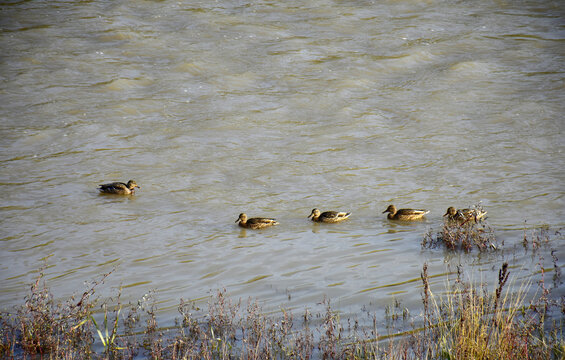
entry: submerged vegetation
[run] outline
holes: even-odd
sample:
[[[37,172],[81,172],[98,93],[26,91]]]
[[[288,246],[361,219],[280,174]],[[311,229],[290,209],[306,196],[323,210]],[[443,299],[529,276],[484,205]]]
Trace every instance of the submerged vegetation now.
[[[367,313],[367,319],[345,319],[331,307],[330,300],[324,298],[322,311],[316,313],[307,309],[299,316],[282,308],[279,315],[265,315],[257,301],[232,301],[222,289],[209,300],[207,310],[199,309],[194,302],[181,300],[178,309],[180,316],[172,327],[158,327],[154,297],[150,293],[136,304],[122,305],[118,294],[112,307],[93,298],[95,290],[109,274],[105,275],[79,297],[56,304],[40,273],[22,304],[14,313],[2,313],[0,332],[0,355],[6,358],[96,359],[130,359],[139,358],[162,359],[306,359],[314,358],[335,359],[562,359],[565,355],[565,342],[562,331],[565,318],[565,303],[563,298],[554,298],[552,292],[561,279],[548,289],[542,276],[536,296],[529,296],[531,283],[517,283],[511,278],[508,263],[502,263],[495,288],[489,290],[487,285],[464,280],[463,270],[459,267],[456,280],[447,282],[445,291],[438,293],[431,291],[427,263],[422,268],[422,307],[417,317],[397,301],[385,310],[386,330],[381,334],[378,329],[381,323],[376,314]]]

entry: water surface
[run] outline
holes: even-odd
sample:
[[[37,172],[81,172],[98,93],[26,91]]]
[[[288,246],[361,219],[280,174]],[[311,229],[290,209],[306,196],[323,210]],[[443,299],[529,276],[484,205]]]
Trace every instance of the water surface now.
[[[163,313],[174,317],[179,298],[199,299],[224,286],[232,297],[255,297],[268,309],[309,306],[328,296],[335,306],[354,312],[369,303],[380,310],[396,296],[409,305],[420,302],[420,273],[424,262],[430,263],[430,275],[446,274],[461,262],[490,282],[503,261],[510,261],[515,275],[525,279],[538,271],[538,262],[551,269],[551,258],[512,250],[522,241],[524,229],[546,224],[553,230],[564,228],[564,104],[565,30],[561,2],[541,1],[313,1],[309,2],[231,1],[102,1],[62,2],[23,1],[5,3],[1,6],[0,119],[1,203],[0,302],[3,308],[20,303],[39,267],[47,262],[46,277],[58,299],[84,290],[84,282],[114,270],[98,293],[112,296],[121,285],[126,300],[135,301],[154,288]],[[481,256],[422,249],[419,243],[428,229],[439,229],[447,206],[466,207],[480,202],[488,210],[488,221],[507,250]],[[425,221],[410,225],[389,222],[382,213],[388,204],[432,210]],[[142,187],[134,197],[100,196],[96,189],[98,183],[135,179]],[[239,213],[278,218],[280,226],[262,231],[241,230],[234,222]],[[352,211],[350,220],[336,225],[313,224],[305,218],[314,209]],[[556,235],[557,258],[565,258],[562,236]],[[434,278],[434,286],[441,286],[447,275]]]

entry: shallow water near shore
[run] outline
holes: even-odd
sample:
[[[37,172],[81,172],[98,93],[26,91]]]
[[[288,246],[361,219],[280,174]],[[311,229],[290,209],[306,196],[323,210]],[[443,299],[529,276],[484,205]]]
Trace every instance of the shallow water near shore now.
[[[561,268],[565,257],[564,237],[554,232],[565,227],[564,86],[565,30],[560,2],[534,1],[468,3],[455,1],[368,1],[258,2],[86,1],[77,3],[28,1],[1,4],[0,124],[1,200],[0,306],[4,309],[20,303],[41,265],[57,298],[85,291],[85,283],[113,270],[99,293],[113,296],[122,285],[124,300],[134,302],[153,288],[163,317],[174,317],[179,299],[202,299],[221,287],[234,297],[256,297],[267,311],[282,306],[301,309],[331,297],[334,307],[354,312],[369,303],[379,310],[396,296],[408,305],[420,302],[422,264],[426,261],[438,287],[459,264],[467,265],[475,277],[494,282],[501,263],[508,260],[517,279],[539,276],[539,265],[553,267],[549,251],[533,253],[520,250],[525,229],[548,225]],[[479,203],[488,211],[488,221],[505,251],[455,254],[439,249],[422,249],[420,243],[428,229],[439,230],[447,206],[466,207]],[[429,208],[426,220],[409,224],[388,221],[382,212],[392,202],[398,207]],[[141,187],[133,197],[99,195],[97,184],[135,179]],[[240,213],[278,218],[280,226],[258,231],[240,229],[234,222]],[[314,224],[306,218],[313,209],[351,211],[351,218],[339,224]]]

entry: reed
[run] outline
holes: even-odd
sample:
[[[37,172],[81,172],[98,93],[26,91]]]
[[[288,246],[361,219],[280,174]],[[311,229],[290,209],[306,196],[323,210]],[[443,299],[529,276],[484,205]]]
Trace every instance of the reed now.
[[[429,351],[432,358],[461,359],[515,359],[552,358],[547,356],[553,351],[549,347],[544,349],[540,348],[540,352],[533,350],[540,347],[540,339],[536,337],[536,327],[544,327],[543,319],[538,318],[534,320],[529,313],[525,298],[529,288],[529,284],[523,284],[518,287],[506,287],[509,275],[508,264],[504,263],[499,272],[498,283],[494,291],[490,291],[484,286],[465,283],[460,281],[447,289],[449,295],[438,298],[429,289],[432,306],[430,313],[425,315],[427,327],[433,324],[429,332],[434,340]],[[556,346],[563,346],[562,342]]]

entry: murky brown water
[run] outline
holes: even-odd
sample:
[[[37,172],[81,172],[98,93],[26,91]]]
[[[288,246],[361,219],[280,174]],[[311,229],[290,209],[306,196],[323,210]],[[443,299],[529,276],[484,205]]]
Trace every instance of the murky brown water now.
[[[536,271],[537,256],[508,250],[489,255],[452,255],[440,250],[421,250],[420,241],[429,228],[438,229],[447,206],[465,207],[481,202],[489,212],[489,222],[509,250],[521,241],[523,227],[547,224],[554,230],[565,226],[564,88],[565,32],[561,2],[537,1],[349,1],[273,2],[82,1],[78,3],[23,1],[1,4],[0,106],[1,205],[0,302],[3,308],[20,302],[45,259],[47,279],[60,298],[85,289],[83,283],[115,268],[100,293],[114,294],[121,284],[126,298],[134,301],[153,288],[165,314],[174,315],[179,298],[198,299],[223,286],[233,297],[257,297],[269,310],[281,305],[302,308],[330,296],[334,305],[354,310],[369,302],[380,309],[396,295],[408,304],[420,301],[420,272],[424,262],[430,263],[430,274],[443,274],[460,262],[490,278],[503,261],[510,261],[516,273],[525,278]],[[431,209],[427,221],[411,225],[390,223],[381,212],[389,205]],[[97,194],[97,184],[134,178],[142,188],[135,197],[110,197]],[[240,230],[234,223],[239,212],[278,218],[280,226],[263,231]],[[351,219],[339,225],[315,225],[306,219],[312,208],[352,211]],[[565,259],[563,237],[557,237],[557,257]]]

